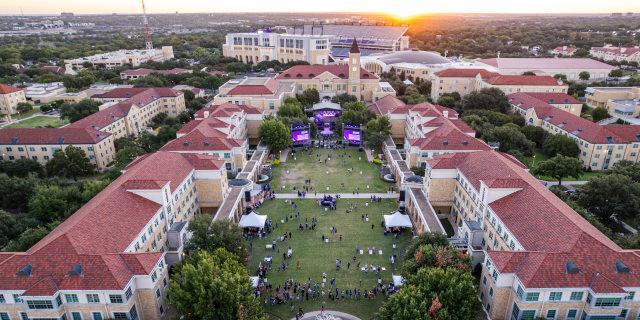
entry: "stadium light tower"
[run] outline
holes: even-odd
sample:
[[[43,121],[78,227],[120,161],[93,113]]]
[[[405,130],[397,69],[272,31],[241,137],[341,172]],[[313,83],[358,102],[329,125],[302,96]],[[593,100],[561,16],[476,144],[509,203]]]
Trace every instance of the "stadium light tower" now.
[[[150,30],[146,13],[146,9],[144,1],[145,0],[141,0],[142,4],[143,14],[143,24],[144,30],[145,46],[147,50],[149,50],[153,49],[153,45]]]

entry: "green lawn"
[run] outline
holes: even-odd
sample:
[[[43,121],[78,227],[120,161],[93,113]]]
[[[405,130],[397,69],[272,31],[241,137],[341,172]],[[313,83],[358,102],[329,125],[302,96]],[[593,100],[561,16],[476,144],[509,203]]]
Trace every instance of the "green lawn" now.
[[[303,188],[305,179],[311,179],[312,192],[316,190],[320,193],[350,193],[357,189],[362,193],[373,192],[386,192],[390,185],[380,179],[379,166],[368,162],[364,152],[360,152],[356,149],[333,150],[323,149],[313,149],[312,155],[307,152],[297,152],[295,157],[290,154],[285,162],[274,167],[271,185],[276,192],[283,193],[295,193],[294,186],[298,189]],[[331,158],[325,163],[330,154]],[[349,172],[350,167],[354,170]]]
[[[395,240],[392,235],[384,236],[380,223],[384,214],[388,214],[397,209],[397,203],[393,200],[385,200],[365,206],[367,199],[339,199],[337,211],[326,211],[313,200],[294,200],[298,206],[295,211],[285,200],[280,199],[266,202],[257,210],[261,214],[267,214],[277,226],[274,231],[265,238],[253,240],[249,269],[252,275],[256,274],[257,267],[262,259],[268,256],[273,256],[273,267],[267,277],[274,289],[290,278],[299,283],[306,283],[308,278],[321,284],[323,271],[327,274],[326,290],[331,287],[329,283],[332,278],[336,278],[336,287],[344,290],[358,288],[362,290],[371,289],[377,284],[378,274],[373,272],[366,273],[355,267],[359,261],[360,266],[375,264],[387,269],[379,274],[384,283],[390,283],[392,274],[398,274],[397,269],[390,264],[389,257],[393,254],[398,255],[397,267],[402,252],[412,237],[408,230]],[[318,310],[323,303],[327,309],[337,310],[353,314],[363,319],[371,319],[383,301],[382,297],[372,300],[332,302],[326,295],[324,299],[298,301],[285,305],[266,305],[266,309],[269,314],[286,319],[293,317],[292,306],[296,312],[299,306],[306,312]],[[292,232],[292,239],[284,241],[276,241],[279,252],[268,249],[264,246],[286,232]],[[282,255],[290,245],[293,251],[292,258],[286,260],[290,267],[285,271],[277,271],[283,261]],[[310,224],[313,216],[318,219],[317,229],[300,231],[297,226],[306,221]],[[383,250],[383,254],[369,255],[366,251],[367,246]],[[342,259],[342,270],[336,272],[335,263],[336,259]],[[365,250],[365,254],[361,255],[355,251],[356,244]],[[366,213],[369,217],[369,222],[362,221],[361,216]],[[337,234],[332,234],[330,230],[332,226],[337,227]],[[346,209],[355,205],[354,211],[346,214]],[[322,242],[323,234],[330,239],[328,243]],[[300,221],[294,217],[297,211],[301,213]],[[294,216],[287,221],[282,222],[286,215]],[[300,264],[300,269],[295,268],[298,260]],[[348,261],[353,265],[347,270]],[[397,249],[392,249],[395,242]],[[356,261],[352,260],[355,255]]]
[[[26,118],[40,112],[40,106],[38,105],[34,105],[31,111],[24,113],[20,113],[12,115],[12,117],[14,120],[18,120]]]
[[[69,120],[63,120],[57,117],[39,116],[35,116],[35,117],[25,120],[6,126],[6,128],[30,128],[51,126],[54,127],[60,127],[67,124]]]

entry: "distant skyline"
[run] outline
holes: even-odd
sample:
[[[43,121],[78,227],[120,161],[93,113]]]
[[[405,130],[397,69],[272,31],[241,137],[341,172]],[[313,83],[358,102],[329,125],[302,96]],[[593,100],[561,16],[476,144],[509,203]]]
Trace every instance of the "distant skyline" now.
[[[433,13],[590,13],[633,12],[640,12],[640,0],[541,0],[531,1],[497,0],[336,0],[309,1],[291,0],[266,1],[262,0],[207,1],[199,0],[145,0],[148,13],[169,13],[178,12],[185,13],[274,12],[360,12],[385,13],[401,17]],[[105,1],[85,0],[23,0],[19,1],[5,1],[0,6],[0,13],[4,15],[11,14],[58,14],[62,12],[73,12],[79,14],[141,13],[141,5],[139,0],[109,0]]]

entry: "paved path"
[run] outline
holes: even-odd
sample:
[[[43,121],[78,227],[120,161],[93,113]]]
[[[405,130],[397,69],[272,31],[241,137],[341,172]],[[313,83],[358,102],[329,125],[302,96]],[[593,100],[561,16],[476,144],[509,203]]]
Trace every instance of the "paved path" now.
[[[569,185],[574,186],[583,185],[589,182],[590,181],[562,181],[562,185],[565,186]],[[555,185],[559,185],[557,181],[547,181],[539,180],[548,188]]]
[[[367,157],[368,162],[373,162],[374,159],[373,152],[371,149],[367,148],[365,148],[365,153]]]
[[[301,319],[304,320],[360,320],[360,318],[354,316],[343,312],[335,311],[325,310],[321,316],[320,311],[309,312],[303,315]],[[294,319],[296,318],[291,318]]]
[[[369,199],[373,196],[388,199],[394,199],[399,197],[398,193],[393,192],[391,193],[362,193],[358,194],[348,193],[338,193],[339,197],[345,199]],[[310,191],[305,198],[299,198],[297,193],[278,193],[276,190],[276,199],[321,199],[325,195],[329,195],[333,196],[337,194],[335,193],[328,192],[324,193],[319,193],[315,196]]]

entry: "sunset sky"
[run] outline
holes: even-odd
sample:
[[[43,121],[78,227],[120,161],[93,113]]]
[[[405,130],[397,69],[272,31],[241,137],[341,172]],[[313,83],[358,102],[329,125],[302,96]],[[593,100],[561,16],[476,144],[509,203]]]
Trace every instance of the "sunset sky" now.
[[[148,13],[191,12],[353,12],[380,12],[403,16],[430,13],[581,13],[640,12],[640,0],[511,0],[329,0],[311,1],[289,0],[266,1],[250,0],[146,0]],[[22,11],[26,14],[58,14],[63,11],[78,13],[137,13],[141,11],[140,0],[26,0],[14,1],[2,0],[0,4],[0,14],[18,14]]]

